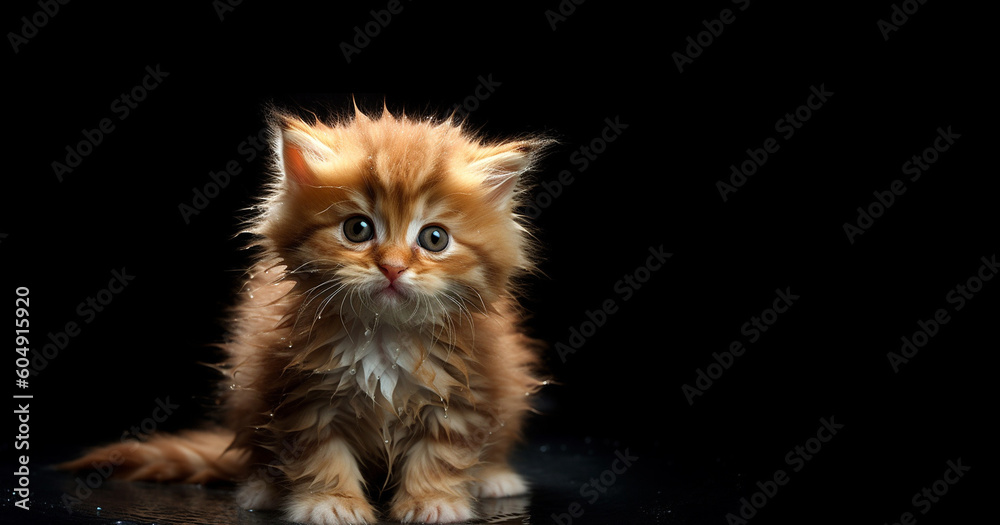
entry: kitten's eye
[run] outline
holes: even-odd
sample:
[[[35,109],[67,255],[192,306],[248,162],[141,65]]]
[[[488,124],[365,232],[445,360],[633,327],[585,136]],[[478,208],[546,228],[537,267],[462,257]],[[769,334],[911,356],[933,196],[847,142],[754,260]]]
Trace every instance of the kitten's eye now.
[[[370,240],[374,235],[374,227],[371,220],[364,216],[359,215],[347,219],[344,223],[343,230],[346,238],[352,242],[359,243]]]
[[[447,247],[449,241],[449,237],[447,233],[442,227],[436,226],[427,226],[421,230],[418,236],[418,244],[425,249],[432,252],[439,252],[443,250]]]

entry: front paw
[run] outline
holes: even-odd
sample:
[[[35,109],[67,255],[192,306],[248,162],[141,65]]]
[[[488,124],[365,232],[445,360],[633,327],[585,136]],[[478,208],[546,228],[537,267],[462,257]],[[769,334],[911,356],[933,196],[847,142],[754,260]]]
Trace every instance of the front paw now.
[[[446,523],[465,522],[473,519],[474,515],[470,502],[467,498],[441,495],[437,496],[420,498],[409,496],[398,497],[393,504],[391,514],[392,518],[404,523]]]
[[[242,485],[239,490],[236,497],[238,505],[243,508],[253,510],[258,510],[273,509],[277,507],[280,499],[279,491],[272,485],[259,478],[251,478]]]
[[[342,525],[375,523],[376,517],[373,508],[364,497],[352,495],[338,495],[318,493],[298,493],[291,496],[285,507],[286,518],[291,521],[312,525]]]
[[[527,494],[528,486],[522,477],[508,468],[487,468],[478,474],[475,482],[471,485],[470,492],[474,498],[499,498]]]

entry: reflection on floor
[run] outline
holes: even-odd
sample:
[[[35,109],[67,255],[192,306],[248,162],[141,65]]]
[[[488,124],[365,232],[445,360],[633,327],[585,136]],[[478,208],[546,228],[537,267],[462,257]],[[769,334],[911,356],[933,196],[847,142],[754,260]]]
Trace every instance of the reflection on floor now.
[[[515,465],[532,483],[532,493],[525,497],[481,500],[477,503],[478,523],[505,524],[588,524],[703,523],[721,518],[717,509],[738,499],[731,490],[720,490],[719,480],[701,475],[691,477],[679,468],[675,473],[655,448],[637,448],[610,440],[573,438],[538,441],[525,445],[516,458]],[[40,469],[32,478],[31,510],[25,511],[15,507],[10,492],[0,506],[0,523],[93,524],[148,524],[247,525],[285,523],[276,512],[249,511],[237,508],[234,498],[235,488],[230,486],[200,486],[117,481],[94,478],[90,480],[96,488],[87,487],[86,472],[79,475]]]

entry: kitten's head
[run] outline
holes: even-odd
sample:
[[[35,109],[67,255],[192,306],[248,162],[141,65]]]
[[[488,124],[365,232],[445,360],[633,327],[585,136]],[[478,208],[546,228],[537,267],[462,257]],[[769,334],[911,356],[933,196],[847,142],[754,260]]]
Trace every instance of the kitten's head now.
[[[364,317],[377,313],[383,321],[399,325],[435,322],[463,311],[487,310],[494,300],[510,293],[514,276],[534,268],[530,237],[515,210],[523,193],[524,178],[547,141],[538,137],[502,142],[483,142],[449,120],[415,119],[385,113],[373,119],[357,111],[354,117],[331,123],[310,123],[288,115],[276,116],[276,179],[255,229],[268,251],[277,255],[308,298],[329,314]]]

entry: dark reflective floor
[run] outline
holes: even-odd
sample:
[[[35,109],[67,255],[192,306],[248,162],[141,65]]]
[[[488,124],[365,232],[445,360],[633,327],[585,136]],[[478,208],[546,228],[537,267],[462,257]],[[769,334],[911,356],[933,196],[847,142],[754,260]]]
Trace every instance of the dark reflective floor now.
[[[480,518],[473,523],[510,524],[539,523],[652,523],[679,524],[704,523],[720,519],[718,514],[709,511],[735,499],[735,487],[727,491],[727,477],[693,476],[661,458],[661,451],[645,448],[640,452],[609,439],[571,438],[567,439],[534,439],[523,447],[516,457],[517,468],[534,484],[531,496],[481,501],[476,505]],[[234,500],[235,487],[229,486],[201,486],[106,480],[89,494],[81,488],[76,475],[45,469],[32,474],[31,509],[26,512],[14,506],[14,500],[8,492],[0,508],[0,523],[131,524],[193,524],[214,525],[286,523],[277,513],[238,509]],[[86,496],[73,502],[70,497]]]

